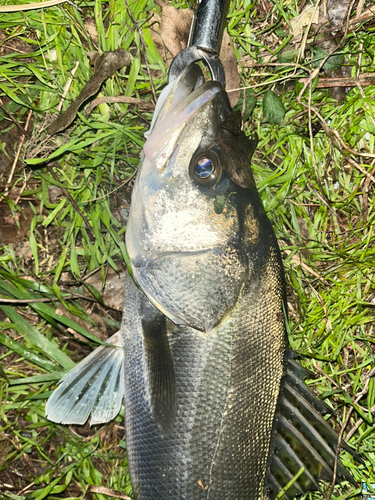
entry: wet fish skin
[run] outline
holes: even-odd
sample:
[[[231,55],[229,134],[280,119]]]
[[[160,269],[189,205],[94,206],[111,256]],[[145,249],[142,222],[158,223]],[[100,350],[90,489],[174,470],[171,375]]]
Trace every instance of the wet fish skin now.
[[[304,472],[283,496],[288,500],[303,492],[319,490],[319,479],[331,481],[337,466],[337,476],[353,482],[352,477],[336,457],[337,436],[322,417],[333,411],[309,392],[303,380],[311,374],[295,361],[287,345],[285,326],[286,299],[283,268],[275,235],[264,210],[248,166],[257,142],[244,136],[238,114],[232,112],[224,89],[216,83],[204,83],[200,69],[193,65],[173,83],[164,89],[157,104],[135,187],[126,239],[133,271],[140,288],[126,275],[122,328],[65,376],[47,402],[45,415],[52,421],[68,424],[84,424],[91,412],[91,424],[108,422],[118,414],[124,396],[128,460],[133,488],[138,500],[259,500],[267,491],[271,500],[304,468]],[[202,180],[194,173],[197,160],[210,157],[216,167],[212,176]],[[362,460],[342,441],[341,445],[359,461]]]
[[[219,127],[232,113],[225,91],[220,88],[192,117],[178,135],[170,156],[153,162],[145,154],[134,190],[126,242],[134,274],[142,290],[138,290],[129,278],[125,287],[126,297],[122,328],[125,351],[125,421],[130,472],[133,486],[139,490],[139,500],[223,499],[258,500],[264,480],[272,427],[284,365],[286,338],[284,323],[285,291],[283,269],[276,239],[255,187],[246,190],[235,184],[224,174],[215,188],[202,187],[191,175],[191,161],[199,152],[207,155],[211,146],[220,152]],[[222,213],[215,212],[215,199],[222,194],[226,201]],[[218,83],[196,89],[196,99]],[[148,140],[159,133],[157,127]]]

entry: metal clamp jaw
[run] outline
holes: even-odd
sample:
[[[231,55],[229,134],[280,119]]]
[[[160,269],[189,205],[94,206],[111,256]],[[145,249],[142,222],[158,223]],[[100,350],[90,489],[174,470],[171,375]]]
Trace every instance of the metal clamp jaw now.
[[[220,82],[225,88],[225,72],[219,57],[220,47],[230,0],[201,0],[198,7],[196,15],[193,20],[194,26],[194,32],[192,44],[177,55],[173,60],[170,67],[168,77],[168,82],[173,81],[189,64],[199,61],[203,61],[207,66],[211,74],[212,80]]]

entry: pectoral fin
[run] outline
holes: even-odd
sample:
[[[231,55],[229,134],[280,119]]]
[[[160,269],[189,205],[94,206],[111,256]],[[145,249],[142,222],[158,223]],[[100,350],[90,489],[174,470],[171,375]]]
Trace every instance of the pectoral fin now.
[[[296,495],[300,495],[309,491],[319,491],[319,480],[331,481],[334,475],[338,437],[321,415],[334,413],[324,402],[314,397],[302,380],[312,374],[293,359],[288,359],[286,373],[282,379],[277,411],[270,448],[265,484],[265,492],[268,491],[270,500],[275,499],[277,495],[297,474],[303,467],[305,470],[285,493],[284,498],[291,499]],[[337,465],[337,477],[346,479],[354,484],[356,483],[338,458]],[[339,446],[352,454],[357,460],[362,461],[351,448],[343,442]]]
[[[142,321],[143,339],[147,369],[147,382],[151,409],[156,423],[162,432],[166,432],[170,427],[173,421],[174,414],[175,394],[175,378],[173,362],[171,355],[166,329],[166,317],[161,313],[152,307],[149,312],[145,307]]]
[[[102,345],[93,352],[68,373],[60,382],[59,386],[48,400],[46,406],[46,417],[54,422],[66,424],[84,424],[91,413],[91,425],[108,422],[117,415],[121,407],[124,394],[124,351],[121,339],[121,333],[118,332],[105,342],[114,346]]]

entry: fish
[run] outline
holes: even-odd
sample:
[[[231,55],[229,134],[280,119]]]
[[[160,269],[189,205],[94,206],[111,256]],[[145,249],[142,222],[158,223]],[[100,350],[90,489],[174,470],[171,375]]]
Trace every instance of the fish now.
[[[198,64],[190,64],[179,77],[165,87],[160,95],[142,154],[139,171],[133,190],[126,240],[132,274],[126,275],[121,329],[65,376],[46,404],[46,418],[59,423],[82,424],[91,416],[91,424],[107,422],[117,415],[124,399],[126,440],[131,483],[138,500],[257,500],[264,497],[272,500],[288,486],[284,496],[287,500],[309,491],[320,491],[319,481],[341,478],[353,483],[352,477],[337,456],[338,437],[323,417],[334,411],[308,390],[303,380],[313,375],[300,364],[289,347],[286,328],[287,304],[283,264],[275,233],[263,207],[250,167],[251,159],[257,145],[257,137],[248,137],[242,129],[241,113],[232,111],[225,88],[217,81],[206,81]],[[349,446],[341,442],[340,447],[359,459]]]

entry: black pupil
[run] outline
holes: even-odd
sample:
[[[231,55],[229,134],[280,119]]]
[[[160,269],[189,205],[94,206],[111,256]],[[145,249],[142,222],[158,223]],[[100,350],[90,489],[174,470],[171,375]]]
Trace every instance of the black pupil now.
[[[214,171],[214,167],[212,161],[208,158],[202,158],[202,159],[198,161],[195,167],[195,173],[199,178],[204,179],[208,178],[213,172]]]

